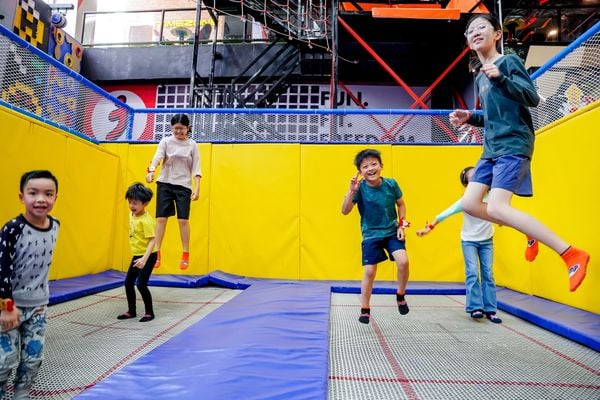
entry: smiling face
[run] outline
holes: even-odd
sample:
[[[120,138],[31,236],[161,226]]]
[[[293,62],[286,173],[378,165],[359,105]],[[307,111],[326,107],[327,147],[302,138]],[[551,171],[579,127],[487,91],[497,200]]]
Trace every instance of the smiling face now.
[[[32,225],[41,226],[46,223],[47,216],[53,208],[55,202],[57,197],[57,191],[55,182],[53,180],[46,178],[37,178],[35,179],[30,179],[25,185],[22,192],[19,194],[19,198],[25,206],[25,217]]]
[[[378,185],[380,182],[380,177],[383,166],[380,162],[376,157],[367,157],[361,161],[359,169],[361,175],[362,175],[369,185]]]
[[[179,140],[186,140],[188,137],[188,133],[189,127],[180,123],[174,123],[176,124],[172,125],[173,136]]]
[[[495,50],[497,41],[501,39],[502,35],[501,31],[494,28],[491,22],[482,17],[476,18],[469,24],[465,33],[469,47],[478,53],[486,53],[491,50]]]

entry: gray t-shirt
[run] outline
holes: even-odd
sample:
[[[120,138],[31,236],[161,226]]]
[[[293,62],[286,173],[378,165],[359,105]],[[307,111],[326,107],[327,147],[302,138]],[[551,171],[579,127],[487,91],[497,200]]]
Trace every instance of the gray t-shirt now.
[[[6,223],[0,232],[0,299],[12,298],[17,306],[24,307],[35,307],[48,304],[49,298],[48,275],[57,238],[59,227],[59,221],[49,215],[50,223],[48,229],[40,229],[29,224],[23,215],[19,216]]]

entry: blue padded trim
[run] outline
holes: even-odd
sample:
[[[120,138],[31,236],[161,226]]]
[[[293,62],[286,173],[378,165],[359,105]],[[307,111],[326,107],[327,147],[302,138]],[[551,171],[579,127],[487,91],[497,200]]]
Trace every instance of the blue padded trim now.
[[[209,281],[209,275],[169,275],[153,274],[150,278],[148,284],[151,286],[178,287],[181,288],[194,288],[208,285]]]
[[[49,284],[50,297],[49,304],[51,305],[75,299],[81,297],[122,286],[125,278],[125,274],[121,272],[113,270],[109,270],[96,274],[86,275],[77,277],[50,281]]]
[[[284,399],[327,399],[330,293],[330,286],[326,284],[262,281],[255,284],[189,328],[79,395],[75,399],[159,399],[163,400]]]
[[[254,283],[261,281],[265,281],[265,279],[250,278],[243,276],[226,273],[221,271],[216,270],[209,273],[209,282],[216,285],[227,288],[234,289],[239,289],[243,290],[249,287]]]
[[[545,299],[502,288],[497,291],[498,308],[535,324],[543,328],[600,352],[600,315]]]
[[[465,295],[465,287],[464,283],[458,282],[413,282],[409,281],[406,290],[406,294],[411,295]],[[360,293],[360,281],[332,281],[332,292],[343,293]],[[393,294],[397,292],[397,283],[388,281],[375,281],[373,289],[373,294]]]
[[[417,282],[409,281],[406,294],[414,294],[465,295],[465,284],[461,282]],[[219,271],[214,271],[209,273],[209,282],[226,288],[239,289],[245,289],[254,283],[259,282],[270,281],[277,282],[277,280],[267,280],[259,278],[251,278]],[[360,293],[360,281],[300,281],[302,282],[326,284],[331,286],[331,292],[346,293]],[[373,291],[374,294],[392,294],[396,293],[397,283],[388,281],[375,281]]]

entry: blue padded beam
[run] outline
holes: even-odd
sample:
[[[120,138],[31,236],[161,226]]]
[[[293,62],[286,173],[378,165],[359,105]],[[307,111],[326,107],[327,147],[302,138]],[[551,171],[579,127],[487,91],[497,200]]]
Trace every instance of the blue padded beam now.
[[[541,298],[502,288],[497,290],[497,298],[498,308],[550,331],[587,346],[600,352],[600,315]]]
[[[50,299],[49,304],[51,305],[67,301],[122,286],[124,282],[125,274],[121,272],[113,270],[109,270],[96,274],[86,275],[77,277],[58,280],[53,280],[49,282]]]
[[[406,292],[407,294],[456,295],[465,295],[465,286],[463,282],[427,282],[409,281]],[[209,282],[213,284],[232,289],[245,289],[253,284],[257,282],[265,281],[265,279],[248,277],[226,273],[221,271],[214,271],[209,273]],[[343,293],[360,293],[361,281],[301,281],[305,282],[326,284],[330,286],[332,292]],[[388,281],[375,281],[373,289],[373,294],[392,294],[396,293],[397,287],[397,283]],[[274,282],[282,282],[275,280],[270,280]]]
[[[75,399],[162,399],[190,400],[257,399],[327,399],[330,285],[312,283],[259,281],[189,328],[79,395]]]
[[[150,278],[148,284],[151,286],[176,287],[181,288],[195,288],[208,285],[209,281],[209,275],[179,275],[157,274],[153,274]]]
[[[461,282],[429,282],[409,281],[406,290],[406,295],[465,295],[465,285]],[[361,290],[359,281],[332,281],[331,285],[332,292],[343,293],[360,293]],[[389,281],[375,281],[372,292],[374,294],[395,294],[397,291],[397,283]]]

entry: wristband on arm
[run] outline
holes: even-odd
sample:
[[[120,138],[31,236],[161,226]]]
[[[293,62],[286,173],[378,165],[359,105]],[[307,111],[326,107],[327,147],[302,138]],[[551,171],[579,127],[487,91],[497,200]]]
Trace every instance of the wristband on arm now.
[[[10,299],[0,299],[0,311],[5,311],[12,312],[14,309],[14,302],[13,300],[9,298]]]
[[[411,227],[410,226],[410,222],[404,219],[405,218],[400,218],[398,222],[398,227],[405,228]]]

